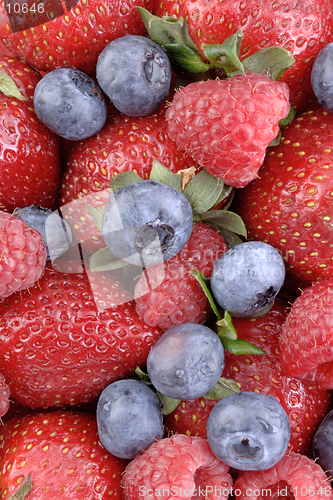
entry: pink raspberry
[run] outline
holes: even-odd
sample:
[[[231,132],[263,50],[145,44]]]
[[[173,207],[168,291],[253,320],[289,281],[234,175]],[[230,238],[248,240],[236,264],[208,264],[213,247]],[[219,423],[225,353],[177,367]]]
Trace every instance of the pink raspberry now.
[[[10,391],[9,387],[6,382],[5,378],[0,372],[0,418],[7,413],[10,404],[9,401]]]
[[[284,498],[287,500],[321,500],[329,498],[332,493],[331,483],[322,468],[312,460],[304,455],[292,452],[289,452],[274,466],[267,470],[263,471],[249,471],[241,473],[234,486],[234,490],[237,500],[243,499],[252,500],[270,500],[273,498]]]
[[[142,275],[135,288],[136,310],[140,317],[150,326],[158,326],[164,331],[175,325],[188,322],[199,323],[204,322],[210,309],[207,298],[197,280],[191,275],[190,271],[196,269],[210,278],[215,262],[229,249],[224,239],[215,229],[204,224],[200,223],[195,225],[191,235],[187,243],[179,253],[161,266],[155,266],[147,269]]]
[[[279,120],[287,116],[290,108],[289,99],[289,90],[286,84],[270,80],[266,75],[251,73],[235,76],[227,80],[213,80],[194,82],[179,90],[175,95],[166,115],[168,126],[167,130],[171,139],[209,172],[213,175],[224,179],[225,183],[238,188],[243,187],[258,176],[258,171],[263,162],[267,146],[279,133]]]
[[[281,355],[281,369],[287,374],[299,378],[314,381],[324,389],[333,389],[333,279],[321,281],[310,287],[305,288],[302,293],[294,302],[282,328],[280,339]]]
[[[207,500],[215,500],[227,498],[232,486],[232,478],[228,472],[229,467],[214,456],[206,440],[198,437],[192,437],[179,434],[161,440],[153,444],[146,450],[127,465],[123,478],[124,496],[125,500],[159,500],[163,498],[185,499],[189,500],[204,495]]]
[[[42,276],[45,268],[47,253],[41,234],[37,231],[31,228],[22,220],[6,212],[0,212],[0,298],[6,298],[14,292],[29,288]]]

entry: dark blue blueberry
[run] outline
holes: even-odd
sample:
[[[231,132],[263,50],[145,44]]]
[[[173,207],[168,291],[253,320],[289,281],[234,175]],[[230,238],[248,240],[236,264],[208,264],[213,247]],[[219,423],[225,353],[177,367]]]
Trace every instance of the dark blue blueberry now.
[[[60,136],[70,140],[79,140],[87,138],[97,134],[103,127],[105,123],[107,115],[107,109],[105,100],[101,90],[95,81],[83,72],[73,68],[58,68],[46,74],[38,83],[35,89],[34,98],[34,106],[37,116],[42,123],[51,130]]]
[[[141,36],[133,35],[126,35],[109,43],[99,56],[96,71],[98,83],[118,110],[132,117],[145,116],[156,112],[167,96],[169,91],[172,71],[168,56],[162,47],[149,39]]]
[[[333,113],[333,41],[324,47],[318,54],[315,59],[312,67],[311,76],[311,82],[313,91],[319,103],[329,111]]]
[[[286,412],[275,397],[253,392],[241,392],[226,397],[218,402],[212,410],[207,421],[207,439],[213,453],[223,462],[238,470],[266,470],[275,465],[282,457],[286,451],[290,440],[290,426]]]
[[[333,410],[331,410],[325,417],[322,421],[317,430],[313,439],[313,455],[316,460],[323,469],[325,471],[327,471],[329,476],[332,477],[333,467]]]
[[[191,234],[193,226],[193,214],[190,204],[184,195],[176,189],[158,181],[147,180],[136,182],[116,190],[111,194],[104,211],[102,226],[103,237],[106,245],[115,256],[132,264],[147,267],[165,262],[178,253],[187,242]]]
[[[215,299],[222,308],[237,316],[252,316],[262,312],[271,305],[284,282],[285,276],[285,266],[282,257],[274,247],[259,241],[253,241],[240,244],[233,247],[220,258],[215,265],[211,277],[211,288]]]
[[[16,209],[13,214],[23,220],[32,228],[37,230],[42,236],[47,252],[47,260],[53,260],[61,256],[68,250],[71,245],[72,237],[70,227],[66,221],[56,212],[38,206],[30,205],[32,206]]]
[[[147,371],[151,381],[157,390],[166,396],[176,399],[187,400],[199,398],[213,388],[221,376],[224,366],[224,351],[221,341],[214,332],[205,326],[192,323],[187,323],[172,327],[154,344],[149,353],[147,361]]]
[[[127,459],[131,459],[139,454],[157,440],[162,438],[164,434],[163,416],[160,401],[156,393],[145,384],[137,380],[125,379],[114,382],[104,389],[99,398],[96,412],[99,437],[102,444],[111,454],[117,457]]]

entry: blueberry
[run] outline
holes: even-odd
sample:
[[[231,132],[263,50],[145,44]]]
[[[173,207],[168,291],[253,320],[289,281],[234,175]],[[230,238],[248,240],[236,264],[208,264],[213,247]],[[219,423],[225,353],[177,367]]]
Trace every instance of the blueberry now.
[[[60,136],[69,140],[79,140],[87,138],[97,134],[103,127],[105,123],[107,115],[107,110],[106,103],[101,90],[95,81],[83,72],[73,68],[58,68],[46,74],[38,83],[35,89],[34,96],[34,106],[37,116],[42,123],[52,131]]]
[[[220,258],[215,265],[211,277],[211,289],[215,299],[222,308],[229,311],[234,315],[246,317],[255,315],[264,311],[271,305],[284,282],[285,276],[285,267],[283,259],[275,248],[265,243],[257,241],[243,243],[233,247]]]
[[[333,112],[333,41],[324,47],[318,54],[315,59],[312,67],[311,76],[311,82],[313,91],[319,103],[330,112]]]
[[[324,471],[328,471],[332,476],[333,466],[333,410],[331,410],[325,417],[322,421],[317,430],[313,439],[313,455],[316,460],[323,469]]]
[[[176,399],[187,400],[199,398],[209,391],[218,381],[221,376],[224,366],[224,350],[221,342],[215,333],[206,326],[189,323],[174,326],[164,333],[150,350],[147,361],[147,371],[151,381],[157,390],[166,396]]]
[[[124,379],[112,383],[103,390],[98,401],[96,413],[99,437],[102,444],[111,454],[117,457],[127,459],[131,459],[139,454],[157,440],[162,438],[164,434],[163,416],[160,401],[156,393],[142,382],[133,379]]]
[[[149,39],[141,36],[133,35],[126,35],[109,43],[101,53],[98,58],[96,72],[98,83],[118,110],[125,114],[133,117],[144,116],[155,113],[166,98],[169,91],[172,71],[168,56],[162,47]]]
[[[191,234],[193,226],[193,214],[190,204],[184,195],[176,189],[158,181],[145,180],[137,182],[116,190],[110,196],[104,211],[102,226],[103,237],[106,245],[115,256],[132,264],[147,267],[165,262],[178,253],[187,242]]]
[[[13,214],[23,220],[32,228],[37,230],[42,236],[47,252],[47,260],[53,260],[64,254],[69,248],[71,244],[72,238],[70,227],[66,221],[56,212],[52,212],[50,209],[46,209],[39,206],[31,205],[27,207],[16,209]]]
[[[226,397],[218,402],[212,410],[207,421],[207,437],[211,450],[221,461],[238,470],[266,470],[273,466],[282,458],[288,447],[290,436],[290,426],[286,412],[275,397],[253,392],[241,392]]]

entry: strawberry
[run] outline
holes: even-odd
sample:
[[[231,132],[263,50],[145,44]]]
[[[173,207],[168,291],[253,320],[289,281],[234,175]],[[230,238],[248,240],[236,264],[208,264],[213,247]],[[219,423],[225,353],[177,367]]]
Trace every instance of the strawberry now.
[[[267,354],[262,356],[254,355],[236,355],[225,351],[225,367],[222,374],[222,378],[233,379],[238,383],[241,391],[253,391],[275,396],[287,412],[291,428],[291,437],[288,449],[301,453],[311,454],[311,441],[316,429],[328,410],[330,401],[329,392],[321,388],[314,383],[302,382],[296,378],[284,374],[280,368],[279,335],[287,314],[286,306],[284,302],[277,299],[272,309],[263,316],[256,318],[233,318],[233,324],[237,332],[238,337],[249,341],[265,350]],[[203,398],[196,400],[181,402],[175,411],[166,417],[166,431],[198,435],[205,438],[206,434],[205,424],[210,413],[217,401]]]
[[[0,361],[0,371],[5,377],[14,400],[24,405],[34,408],[74,405],[95,400],[103,389],[111,382],[131,374],[137,366],[144,365],[151,346],[162,334],[158,328],[149,327],[136,315],[134,302],[127,302],[128,298],[116,281],[105,273],[77,272],[79,262],[65,258],[60,260],[55,271],[48,262],[43,278],[27,291],[13,294],[0,304],[0,342],[2,355]]]
[[[298,0],[290,0],[284,3],[274,2],[259,2],[249,1],[245,3],[241,0],[225,0],[221,2],[195,2],[188,0],[177,1],[171,0],[161,0],[157,3],[156,14],[161,17],[168,16],[176,18],[181,17],[186,20],[189,34],[197,49],[205,60],[205,49],[204,44],[221,44],[231,35],[239,30],[243,33],[241,60],[262,49],[271,46],[278,46],[283,47],[290,51],[295,58],[295,64],[282,76],[281,81],[289,84],[291,95],[291,104],[300,111],[306,107],[310,99],[314,99],[310,81],[310,76],[312,64],[319,51],[328,43],[332,41],[332,12],[330,0],[305,0],[300,3]]]
[[[40,79],[40,75],[30,67],[15,57],[0,55],[0,70],[7,80],[3,80],[0,89],[0,108],[1,112],[0,131],[0,204],[5,211],[12,212],[15,208],[27,206],[33,204],[54,210],[58,205],[61,169],[59,139],[37,119],[33,107],[33,100],[34,88]]]
[[[289,92],[287,85],[271,80],[268,76],[254,73],[247,73],[224,80],[210,80],[191,83],[177,92],[166,114],[168,125],[167,131],[170,137],[195,160],[206,168],[209,173],[221,178],[230,186],[243,187],[257,176],[257,172],[263,162],[267,147],[279,132],[279,121],[288,115],[290,107],[288,98]]]
[[[313,381],[325,389],[333,389],[333,356],[332,352],[333,342],[333,328],[332,324],[333,308],[333,278],[316,283],[304,289],[302,293],[293,303],[290,311],[282,328],[280,343],[281,351],[281,366],[285,373],[301,379]]]
[[[61,4],[52,3],[53,14],[46,11],[48,5],[44,3],[46,16],[34,14],[33,18],[29,17],[28,22],[20,28],[17,24],[20,20],[20,16],[15,16],[15,21],[10,24],[4,1],[1,2],[0,17],[0,37],[6,48],[26,62],[39,70],[47,71],[64,66],[75,67],[87,73],[93,73],[99,54],[109,42],[127,34],[143,35],[145,31],[144,25],[135,6],[143,6],[151,12],[155,7],[155,0],[135,0],[135,2],[123,2],[119,0],[111,5],[106,1],[91,1],[81,0],[77,1],[66,0],[66,12]],[[32,7],[38,3],[29,1]]]
[[[158,159],[165,167],[174,172],[196,165],[166,134],[165,107],[159,112],[147,117],[133,118],[122,115],[110,117],[101,133],[94,137],[75,143],[70,153],[63,176],[61,191],[61,205],[69,205],[63,209],[64,217],[70,225],[77,242],[84,243],[84,250],[91,253],[105,246],[101,233],[96,227],[85,205],[90,205],[96,208],[104,207],[110,195],[110,180],[117,174],[121,172],[132,171],[144,178],[148,178],[151,170],[153,159]]]
[[[64,411],[42,412],[14,417],[3,426],[0,438],[0,447],[2,451],[0,457],[0,481],[1,499],[6,500],[13,498],[32,498],[39,500],[53,500],[60,498],[103,500],[109,499],[111,495],[116,500],[122,499],[121,477],[125,469],[126,462],[109,454],[99,442],[96,421],[93,415],[84,412]]]
[[[269,148],[263,165],[259,173],[260,177],[238,192],[235,201],[234,209],[242,218],[247,228],[249,238],[266,242],[278,249],[285,260],[287,273],[294,288],[298,286],[308,286],[315,281],[331,277],[333,268],[332,225],[332,215],[331,211],[333,191],[333,115],[321,108],[299,114],[283,132],[281,143],[277,146]]]

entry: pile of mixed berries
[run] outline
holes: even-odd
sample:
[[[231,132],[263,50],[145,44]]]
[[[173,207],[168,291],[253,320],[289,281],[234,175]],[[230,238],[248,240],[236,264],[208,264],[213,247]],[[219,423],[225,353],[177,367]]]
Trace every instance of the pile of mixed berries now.
[[[39,0],[22,3],[11,1],[0,6],[0,499],[144,500],[209,498],[321,500],[332,495],[333,459],[333,110],[333,6],[330,0],[312,0],[281,2],[230,0],[211,2],[202,0],[64,1],[51,6]]]

